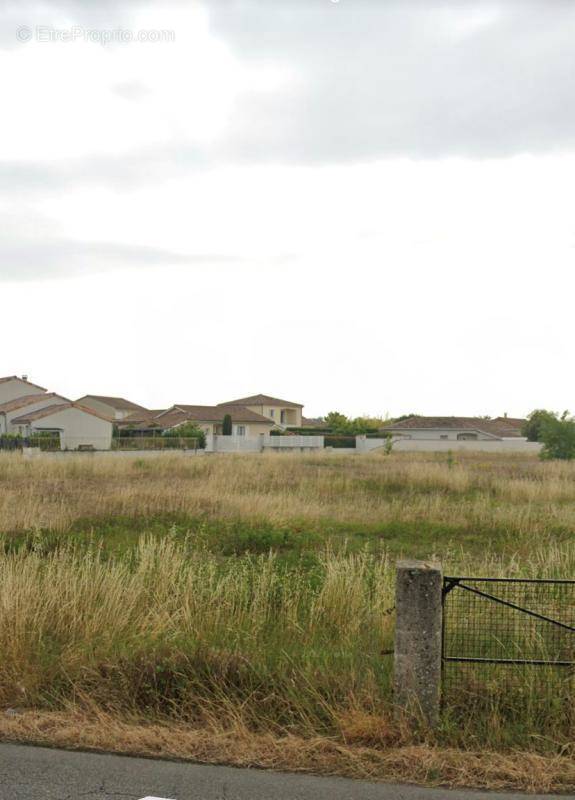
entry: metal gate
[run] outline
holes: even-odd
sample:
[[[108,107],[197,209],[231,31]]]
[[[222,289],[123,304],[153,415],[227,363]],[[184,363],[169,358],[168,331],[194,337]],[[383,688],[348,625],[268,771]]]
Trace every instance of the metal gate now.
[[[442,657],[444,678],[448,676],[453,664],[497,665],[571,668],[575,666],[575,580],[484,578],[457,576],[443,578],[443,616]]]

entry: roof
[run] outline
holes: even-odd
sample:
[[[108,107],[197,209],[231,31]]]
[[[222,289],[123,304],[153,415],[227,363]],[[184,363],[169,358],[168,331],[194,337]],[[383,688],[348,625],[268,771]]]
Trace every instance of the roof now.
[[[303,404],[301,404],[276,398],[262,394],[255,394],[257,395],[250,396],[227,402],[218,404],[220,406],[225,405],[229,406],[234,405],[246,406],[253,405],[275,405],[298,408],[303,408]]]
[[[133,411],[121,420],[115,422],[123,424],[137,422],[148,421],[153,419],[166,411],[166,409],[161,409],[149,410],[145,409],[141,411]]]
[[[326,427],[327,429],[327,425],[324,420],[324,419],[320,417],[316,418],[312,418],[302,417],[302,427]]]
[[[73,408],[97,417],[108,422],[112,422],[111,419],[97,412],[90,408],[81,405],[76,402],[65,402],[65,403],[44,407],[38,410],[20,416],[12,420],[12,424],[26,424],[61,412],[68,409]]]
[[[501,416],[494,419],[493,422],[504,425],[508,427],[515,428],[522,428],[527,421],[525,418],[513,418],[505,416],[501,417]]]
[[[454,430],[477,431],[501,438],[520,436],[520,426],[507,424],[507,418],[500,418],[493,420],[476,417],[435,417],[413,416],[396,423],[392,423],[385,426],[385,430],[397,431],[410,430]]]
[[[129,428],[130,426],[151,427],[158,427],[159,423],[156,422],[156,417],[166,413],[166,409],[155,409],[157,410],[140,411],[132,412],[122,419],[118,420],[115,420],[115,425],[120,428]]]
[[[24,378],[19,376],[14,375],[12,376],[8,376],[0,378],[0,383],[8,382],[14,380],[16,380],[38,389],[45,392],[46,388],[33,383]]]
[[[77,402],[80,403],[84,400],[93,399],[110,406],[116,410],[133,411],[147,411],[147,409],[124,398],[107,396],[100,396],[92,394],[88,394],[79,399]]]
[[[221,422],[226,414],[230,415],[233,422],[256,422],[269,424],[273,424],[272,420],[262,415],[252,411],[242,406],[237,406],[234,404],[220,404],[216,406],[198,406],[192,405],[176,404],[173,409],[183,411],[189,420]]]
[[[27,395],[0,404],[0,414],[7,413],[42,401],[51,398],[57,397],[67,402],[70,402],[65,398],[53,392],[51,393],[46,393]]]
[[[162,429],[166,429],[174,427],[188,421],[195,421],[188,415],[182,411],[172,408],[152,420],[144,421],[144,424],[156,426]]]

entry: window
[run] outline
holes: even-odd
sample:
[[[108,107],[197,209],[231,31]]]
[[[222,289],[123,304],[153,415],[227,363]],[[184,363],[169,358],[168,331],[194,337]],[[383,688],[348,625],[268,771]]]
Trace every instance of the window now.
[[[269,416],[272,418],[276,417],[275,416],[275,409],[269,409]]]
[[[281,410],[280,415],[280,420],[283,425],[286,421],[286,412],[285,410]]]
[[[475,433],[461,433],[457,435],[457,439],[460,440],[467,440],[474,441],[478,439],[478,435]]]
[[[236,434],[239,436],[245,436],[245,426],[241,425],[238,425],[236,428]]]
[[[446,440],[448,439],[448,435],[440,435],[440,439],[442,440]]]

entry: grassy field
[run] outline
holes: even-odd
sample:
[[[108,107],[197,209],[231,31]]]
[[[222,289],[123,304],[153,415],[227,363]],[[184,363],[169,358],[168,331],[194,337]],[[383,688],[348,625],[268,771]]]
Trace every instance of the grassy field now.
[[[440,559],[447,572],[530,577],[575,577],[575,466],[520,457],[475,455],[280,456],[190,457],[166,455],[156,459],[79,457],[27,460],[15,455],[0,456],[0,705],[11,710],[0,723],[0,734],[11,738],[106,747],[356,775],[543,790],[575,788],[573,697],[570,675],[519,671],[473,675],[475,700],[454,696],[436,733],[415,733],[394,717],[390,687],[394,620],[392,613],[395,558],[404,555]]]

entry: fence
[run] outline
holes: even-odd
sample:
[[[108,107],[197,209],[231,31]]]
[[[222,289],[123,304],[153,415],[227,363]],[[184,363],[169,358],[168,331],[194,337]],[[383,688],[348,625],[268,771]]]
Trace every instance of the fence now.
[[[60,438],[58,435],[50,436],[43,435],[37,436],[25,437],[9,435],[0,436],[0,450],[9,451],[21,451],[25,448],[34,448],[43,451],[53,451],[60,450],[61,446]]]
[[[151,437],[139,436],[132,436],[130,437],[122,436],[112,439],[112,450],[120,451],[141,450],[197,450],[199,446],[199,439],[194,437],[158,436]]]
[[[458,707],[468,713],[473,706],[487,708],[503,685],[517,708],[526,703],[544,705],[564,701],[568,706],[572,695],[575,663],[575,580],[467,577],[463,576],[442,577],[440,566],[418,562],[400,562],[398,566],[396,596],[395,687],[397,702],[401,708],[416,712],[432,724],[438,720],[441,700],[452,710]]]

